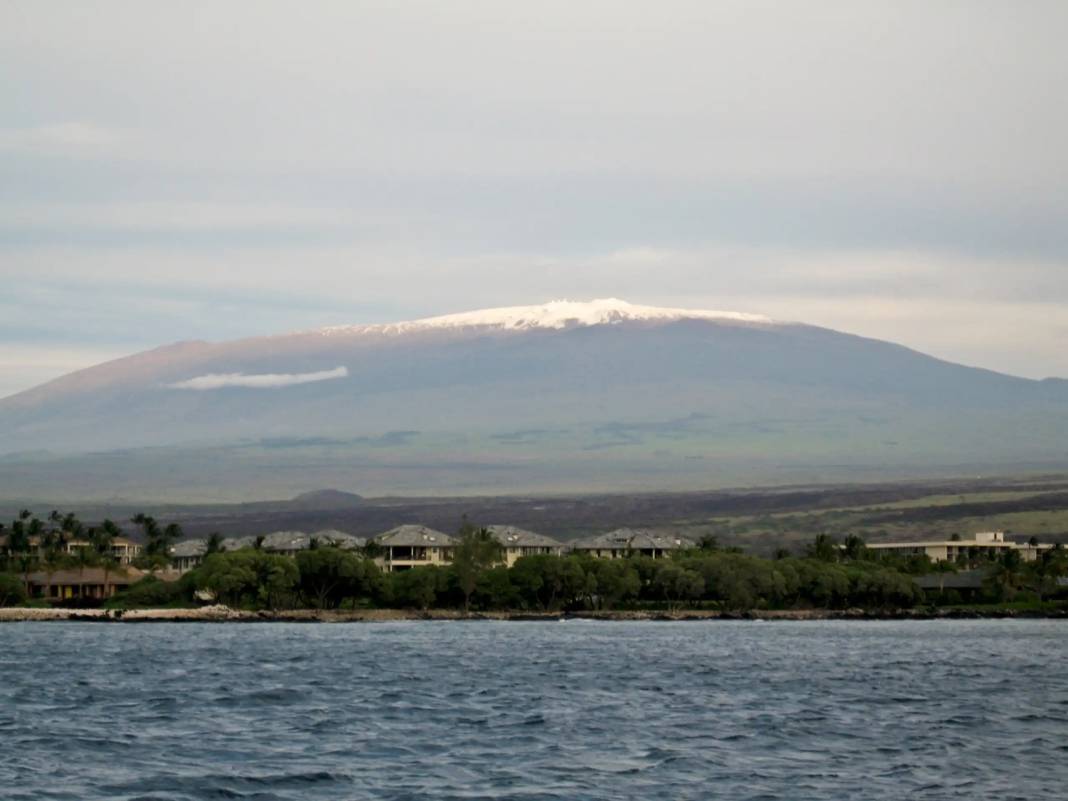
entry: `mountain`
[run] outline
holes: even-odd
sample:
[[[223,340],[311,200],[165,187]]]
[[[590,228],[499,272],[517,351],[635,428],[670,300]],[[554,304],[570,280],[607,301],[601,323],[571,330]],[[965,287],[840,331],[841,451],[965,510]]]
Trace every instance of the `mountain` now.
[[[456,493],[688,488],[736,483],[896,476],[1025,468],[1046,469],[1068,465],[1068,382],[1034,381],[948,363],[893,344],[754,315],[638,306],[614,299],[479,311],[387,325],[347,326],[219,343],[181,342],[80,371],[0,401],[0,484],[6,493],[198,499],[278,497],[332,484],[365,493]]]

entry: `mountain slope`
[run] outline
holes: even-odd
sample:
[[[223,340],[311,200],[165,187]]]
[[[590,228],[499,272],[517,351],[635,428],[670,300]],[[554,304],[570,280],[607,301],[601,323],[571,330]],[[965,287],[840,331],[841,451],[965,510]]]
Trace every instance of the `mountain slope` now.
[[[166,493],[189,486],[199,459],[205,472],[223,471],[212,484],[261,497],[260,487],[288,493],[330,484],[363,491],[488,491],[629,486],[644,480],[652,487],[695,486],[725,478],[724,462],[738,467],[729,475],[775,481],[775,470],[948,468],[954,465],[1068,465],[1068,392],[1063,381],[1037,382],[947,363],[895,345],[805,325],[779,323],[752,315],[644,307],[608,300],[482,311],[391,325],[343,327],[222,343],[185,342],[90,368],[0,401],[0,449],[7,454],[52,452],[22,471],[47,485],[82,478],[72,453],[153,447],[183,450],[125,457],[138,474],[109,473],[112,482],[148,481],[139,491]],[[157,465],[168,464],[172,479],[153,479]]]

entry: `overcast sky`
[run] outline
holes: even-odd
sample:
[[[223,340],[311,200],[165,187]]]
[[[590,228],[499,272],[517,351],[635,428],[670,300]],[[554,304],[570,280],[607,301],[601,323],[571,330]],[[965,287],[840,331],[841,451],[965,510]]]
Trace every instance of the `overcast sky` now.
[[[646,2],[259,2],[6,2],[0,8],[0,396],[101,360],[181,339],[222,339],[333,324],[387,321],[490,306],[615,296],[637,303],[750,311],[890,339],[948,359],[1028,376],[1068,375],[1068,47],[1068,2]]]

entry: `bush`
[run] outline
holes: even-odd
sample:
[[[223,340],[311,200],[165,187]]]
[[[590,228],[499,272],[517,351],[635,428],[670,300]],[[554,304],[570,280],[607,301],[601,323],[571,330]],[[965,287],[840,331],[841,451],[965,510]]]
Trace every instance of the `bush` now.
[[[153,575],[148,575],[125,590],[121,591],[105,604],[114,608],[153,608],[183,606],[193,603],[194,588],[191,575],[187,574],[176,581],[166,582]]]
[[[296,564],[299,574],[298,588],[303,601],[316,607],[336,609],[346,600],[377,595],[381,592],[382,574],[375,562],[339,548],[326,547],[303,551],[296,555]]]
[[[389,600],[393,603],[406,607],[425,610],[436,604],[439,594],[447,590],[448,572],[436,566],[422,566],[391,573]]]
[[[11,606],[16,606],[25,603],[28,599],[24,584],[21,578],[12,574],[0,573],[0,607]]]
[[[222,602],[234,607],[244,606],[273,609],[293,604],[295,600],[295,593],[300,575],[295,561],[289,557],[267,553],[249,548],[232,552],[216,553],[207,557],[202,566],[191,574],[197,588],[210,591]]]

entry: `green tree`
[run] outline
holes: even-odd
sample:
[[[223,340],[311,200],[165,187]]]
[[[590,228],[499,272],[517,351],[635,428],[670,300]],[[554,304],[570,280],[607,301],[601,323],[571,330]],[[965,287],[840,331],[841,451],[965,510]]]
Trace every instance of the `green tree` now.
[[[653,581],[653,584],[659,594],[668,602],[670,611],[676,611],[683,602],[700,598],[705,588],[704,580],[700,574],[672,562],[665,562],[659,566]]]
[[[589,594],[589,583],[581,559],[571,556],[564,557],[552,555],[541,554],[521,557],[512,568],[511,579],[521,598],[530,606],[539,606],[547,611],[572,606],[579,598]],[[633,559],[635,563],[641,560]]]
[[[195,589],[193,573],[187,573],[175,581],[164,581],[154,575],[147,575],[139,581],[109,599],[108,606],[125,609],[132,608],[155,608],[172,607],[183,608],[192,605]]]
[[[998,600],[1011,601],[1024,584],[1025,578],[1022,559],[1018,551],[1014,550],[1006,550],[997,560],[989,575],[986,583]]]
[[[15,606],[24,603],[27,599],[27,593],[23,582],[16,576],[5,573],[0,573],[0,607]]]
[[[84,572],[87,567],[97,566],[98,562],[98,555],[90,545],[80,545],[75,549],[71,559],[72,564],[78,569],[79,579],[79,586],[78,599],[84,599],[85,595],[84,576]]]
[[[458,542],[453,551],[452,569],[464,599],[464,612],[470,612],[470,599],[478,585],[479,580],[483,573],[502,560],[502,547],[486,528],[476,528],[465,519],[458,534]]]
[[[304,601],[314,603],[318,609],[337,608],[347,599],[373,595],[381,573],[374,563],[348,551],[329,546],[299,552],[296,556],[296,562],[299,573],[298,589]]]
[[[621,603],[638,597],[641,589],[641,581],[637,570],[630,560],[592,560],[586,566],[587,572],[595,578],[598,608],[615,608]]]
[[[299,581],[299,572],[295,561],[291,558],[250,549],[243,549],[237,551],[210,555],[196,572],[196,583],[199,588],[209,590],[225,603],[232,606],[250,605],[272,609],[279,608],[290,600]]]
[[[205,550],[205,556],[220,552],[222,551],[223,536],[217,531],[211,533],[207,539]]]
[[[864,560],[867,556],[867,550],[865,541],[860,536],[853,534],[849,534],[844,540],[842,552],[846,559],[852,561]]]
[[[31,519],[31,533],[35,523],[39,524],[37,538],[41,544],[41,554],[40,559],[47,578],[47,584],[51,586],[55,573],[70,563],[66,551],[66,547],[71,529],[80,529],[80,524],[71,516],[65,516],[57,510],[53,510],[48,517],[53,525],[46,527],[35,518]]]
[[[698,548],[702,550],[714,551],[719,549],[719,541],[716,535],[712,534],[706,534],[701,536],[698,542]]]
[[[500,564],[485,571],[479,577],[475,593],[475,598],[481,607],[495,609],[512,609],[517,607],[520,603],[519,593],[511,581],[511,570]]]
[[[33,544],[30,533],[30,527],[26,524],[27,517],[22,514],[12,523],[7,540],[7,559],[10,566],[16,568],[22,574],[24,587],[27,595],[30,591],[28,574],[35,558]]]
[[[151,570],[167,567],[170,563],[170,552],[174,543],[181,539],[183,535],[181,527],[175,522],[162,527],[155,518],[138,512],[132,519],[134,523],[141,527],[145,541],[143,552],[137,561],[137,565]]]
[[[821,561],[828,562],[837,561],[839,550],[833,537],[825,533],[821,533],[816,536],[813,542],[807,549],[807,557]]]
[[[97,556],[97,560],[103,569],[104,577],[104,592],[106,596],[109,579],[111,573],[122,569],[122,566],[114,554],[114,541],[122,534],[119,528],[111,519],[105,519],[100,525],[90,530],[90,543]]]
[[[393,600],[403,606],[417,608],[426,611],[435,603],[439,592],[444,586],[444,572],[438,566],[422,566],[391,573],[390,575]]]

